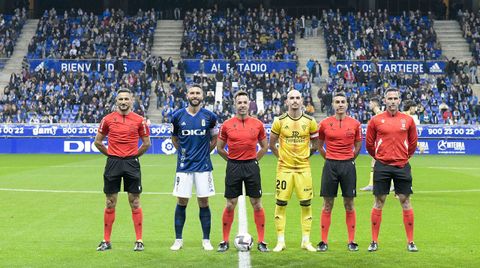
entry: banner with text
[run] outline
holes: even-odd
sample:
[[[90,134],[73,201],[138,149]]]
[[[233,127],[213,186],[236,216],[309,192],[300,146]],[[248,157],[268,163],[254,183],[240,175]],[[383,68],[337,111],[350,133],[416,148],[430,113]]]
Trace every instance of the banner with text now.
[[[99,153],[93,143],[98,128],[98,124],[74,124],[31,125],[15,124],[0,124],[0,153]],[[435,125],[420,125],[417,129],[419,137],[419,142],[423,149],[425,154],[480,154],[480,126],[474,125],[457,126]],[[176,151],[170,138],[171,134],[171,124],[155,124],[150,126],[152,141],[152,146],[147,153],[160,154],[174,154]],[[268,136],[271,129],[271,125],[266,125],[266,130]],[[366,125],[362,125],[362,130],[364,136],[366,132]],[[362,153],[366,153],[363,146]]]
[[[425,73],[434,74],[444,74],[447,62],[445,61],[413,61],[378,61],[376,65],[377,65],[377,71],[382,72],[391,72],[396,73],[402,71],[406,74],[412,74],[416,73],[421,74]],[[371,61],[337,61],[337,69],[339,72],[340,68],[347,68],[353,65],[354,62],[358,66],[365,72],[371,72],[374,67]]]
[[[295,72],[297,67],[296,61],[273,61],[251,60],[238,60],[236,63],[237,69],[240,73],[244,73],[248,71],[255,73],[262,73],[275,71],[285,70],[289,69]],[[194,73],[197,71],[204,70],[205,73],[212,74],[216,73],[217,71],[226,72],[230,69],[230,60],[185,60],[185,68],[187,73]]]
[[[60,138],[49,137],[51,138],[6,138],[0,139],[0,153],[5,154],[60,154],[64,153],[71,154],[83,154],[100,153],[94,144],[94,138],[84,137],[70,138],[64,137]],[[444,154],[467,155],[480,155],[480,140],[460,139],[435,139],[420,139],[419,144],[423,149],[423,154]],[[176,151],[170,138],[162,137],[153,137],[151,140],[152,144],[151,148],[146,152],[149,154],[174,154]],[[367,154],[364,142],[362,146],[361,154]],[[108,146],[108,140],[104,142]],[[421,152],[417,149],[417,153]]]
[[[111,60],[69,60],[39,59],[29,60],[30,66],[30,71],[37,71],[42,68],[48,71],[53,68],[57,72],[65,71],[70,72],[90,72],[94,69],[98,70],[106,70],[112,73],[115,69],[115,61]],[[144,63],[139,60],[126,60],[122,62],[124,67],[124,72],[128,72],[133,71],[137,72],[144,69]]]
[[[0,138],[15,137],[35,138],[36,137],[95,137],[98,128],[98,124],[39,124],[35,125],[25,124],[0,124]],[[480,139],[480,125],[418,125],[417,130],[419,138],[451,138],[460,139],[464,138],[469,139]],[[170,124],[152,124],[150,127],[151,137],[170,137],[172,128]],[[271,125],[266,123],[265,127],[268,135],[270,133]],[[366,125],[362,125],[362,130],[364,136],[366,133]]]

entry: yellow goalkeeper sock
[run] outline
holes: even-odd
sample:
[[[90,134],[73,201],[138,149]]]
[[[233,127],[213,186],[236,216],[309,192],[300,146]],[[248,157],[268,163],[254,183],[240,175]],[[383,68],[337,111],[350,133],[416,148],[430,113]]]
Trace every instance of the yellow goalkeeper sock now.
[[[312,217],[312,209],[310,205],[308,206],[301,206],[301,218],[302,234],[305,238],[305,236],[309,236],[311,231]]]
[[[277,232],[277,236],[283,236],[285,231],[286,217],[286,206],[282,206],[276,205],[275,210],[275,224]]]

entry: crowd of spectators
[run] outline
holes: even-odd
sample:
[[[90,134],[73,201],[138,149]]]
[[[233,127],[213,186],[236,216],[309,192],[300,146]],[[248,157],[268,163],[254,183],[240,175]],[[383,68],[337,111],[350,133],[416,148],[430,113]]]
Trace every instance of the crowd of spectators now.
[[[321,21],[327,46],[327,54],[330,59],[349,60],[358,60],[381,59],[398,60],[413,59],[422,60],[439,59],[441,56],[441,48],[435,32],[433,28],[433,16],[430,11],[425,17],[418,11],[404,11],[401,16],[390,16],[386,10],[381,11],[380,8],[377,12],[373,11],[341,14],[339,10],[335,12],[331,10],[324,10],[322,16]]]
[[[466,39],[469,44],[471,50],[477,64],[480,64],[480,14],[472,11],[466,11],[458,10],[457,18],[462,28],[464,38]]]
[[[293,18],[287,15],[284,10],[265,9],[261,6],[258,8],[218,10],[215,5],[213,9],[194,9],[185,13],[184,20],[184,32],[180,49],[182,58],[225,59],[259,59],[282,60],[297,60],[295,40],[296,28]]]
[[[184,81],[179,74],[175,72],[170,83],[164,83],[160,81],[153,86],[157,96],[157,109],[162,109],[163,122],[169,122],[174,111],[188,105],[186,98],[187,87],[186,83],[195,83],[201,85],[206,95],[204,101],[205,108],[217,114],[219,122],[223,122],[234,115],[234,105],[233,96],[239,90],[243,90],[247,92],[251,100],[249,110],[249,114],[259,119],[265,123],[272,123],[274,117],[279,115],[286,111],[286,107],[284,104],[288,91],[295,89],[299,90],[304,98],[305,112],[311,115],[315,112],[311,94],[311,85],[307,72],[297,73],[288,70],[279,72],[273,71],[271,73],[257,74],[248,72],[241,74],[237,71],[225,73],[219,72],[214,75],[207,75],[204,73],[195,73],[191,81]],[[222,96],[217,99],[215,95],[217,82],[223,82]],[[257,102],[257,94],[260,92],[264,102]]]
[[[10,15],[0,14],[0,58],[10,57],[13,52],[15,44],[23,26],[25,24],[27,17],[26,11],[23,7],[23,9],[15,9],[14,14]]]
[[[129,17],[120,9],[106,9],[101,16],[85,12],[81,9],[71,9],[70,12],[65,11],[63,15],[58,14],[54,8],[46,10],[39,21],[36,33],[28,45],[28,58],[81,59],[89,58],[112,59],[120,57],[124,59],[144,59],[148,57],[153,43],[153,35],[156,25],[156,13],[153,9],[148,11],[139,10],[135,16]]]
[[[115,92],[119,88],[129,88],[135,95],[134,111],[145,116],[150,102],[150,91],[157,94],[157,109],[162,111],[163,122],[169,122],[174,111],[188,105],[186,98],[187,84],[194,83],[200,84],[206,93],[205,108],[216,113],[221,123],[234,114],[233,96],[239,90],[247,91],[252,101],[248,112],[265,123],[272,123],[274,117],[286,111],[285,101],[288,91],[296,88],[303,94],[306,114],[315,113],[311,93],[311,85],[322,72],[319,62],[310,60],[306,70],[296,73],[289,70],[259,74],[248,72],[242,74],[234,68],[211,75],[205,74],[201,68],[191,78],[186,76],[182,59],[176,66],[171,58],[150,55],[156,21],[155,11],[138,11],[136,16],[128,17],[120,10],[107,10],[100,16],[85,13],[80,9],[73,9],[60,16],[52,9],[45,12],[40,20],[36,34],[29,46],[29,58],[41,57],[69,59],[98,58],[98,62],[116,58],[115,65],[123,59],[142,59],[145,63],[145,71],[124,73],[121,64],[112,71],[103,69],[86,72],[57,72],[41,68],[31,73],[25,65],[21,74],[13,74],[0,102],[0,123],[97,123],[113,109]],[[453,58],[448,61],[445,75],[407,74],[400,72],[377,72],[376,61],[372,61],[372,72],[365,72],[354,64],[347,69],[335,65],[335,60],[374,59],[435,59],[442,55],[432,25],[431,15],[424,16],[418,11],[404,12],[402,16],[393,17],[382,11],[342,15],[337,11],[324,11],[318,23],[324,30],[330,60],[334,63],[329,68],[326,86],[318,92],[322,111],[332,114],[332,92],[345,90],[349,103],[349,115],[366,124],[373,115],[368,103],[383,94],[386,89],[393,86],[401,90],[403,100],[411,100],[417,104],[417,116],[424,124],[476,124],[480,122],[480,105],[469,84],[477,82],[477,62],[461,62]],[[182,58],[219,59],[226,58],[234,62],[238,59],[295,59],[295,33],[300,32],[302,38],[314,37],[312,22],[315,18],[305,17],[293,19],[282,10],[265,9],[261,7],[250,9],[195,9],[186,12],[184,20],[185,29],[181,49]],[[460,17],[467,40],[480,49],[479,40],[480,18],[472,13],[464,12]],[[17,11],[10,19],[0,15],[0,34],[5,34],[0,40],[12,39],[15,32],[5,26],[21,27],[24,12]],[[222,96],[216,96],[218,82],[223,82]]]
[[[12,74],[9,85],[5,88],[3,97],[0,101],[0,123],[99,123],[103,116],[111,112],[115,101],[115,91],[120,88],[129,88],[135,95],[134,112],[144,116],[149,107],[151,79],[142,71],[137,73],[133,72],[122,74],[117,71],[113,72],[106,71],[102,72],[93,71],[88,73],[84,72],[62,72],[58,73],[53,70],[47,70],[41,69],[32,73],[24,68],[21,74]]]
[[[318,96],[322,101],[321,111],[326,111],[328,115],[333,114],[331,105],[332,99],[332,92],[339,91],[345,91],[349,104],[349,115],[366,124],[373,115],[369,103],[375,98],[380,98],[388,87],[396,87],[400,89],[403,101],[410,100],[417,104],[417,115],[422,124],[480,124],[480,104],[477,97],[473,93],[470,82],[476,78],[469,75],[469,63],[450,60],[447,66],[447,75],[407,74],[400,72],[376,72],[366,73],[355,64],[349,68],[342,68],[337,72],[330,71],[330,76],[327,80],[327,86],[318,92]]]

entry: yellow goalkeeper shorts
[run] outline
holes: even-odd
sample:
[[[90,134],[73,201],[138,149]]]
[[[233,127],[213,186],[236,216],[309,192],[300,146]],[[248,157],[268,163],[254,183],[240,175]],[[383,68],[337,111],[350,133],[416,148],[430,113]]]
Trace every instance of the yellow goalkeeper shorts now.
[[[293,190],[295,190],[297,197],[300,201],[313,199],[313,186],[312,181],[311,172],[307,172],[277,172],[275,198],[279,200],[286,201],[290,200]]]

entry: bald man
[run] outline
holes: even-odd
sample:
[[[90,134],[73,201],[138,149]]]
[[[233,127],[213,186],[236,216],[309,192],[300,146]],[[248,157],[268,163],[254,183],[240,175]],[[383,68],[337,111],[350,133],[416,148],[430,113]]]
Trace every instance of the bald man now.
[[[274,155],[278,158],[276,181],[276,195],[275,222],[277,233],[277,244],[273,251],[278,252],[286,249],[285,239],[286,207],[294,189],[300,202],[301,210],[302,240],[301,247],[309,251],[317,251],[310,241],[310,234],[312,218],[311,200],[313,196],[313,187],[310,167],[309,158],[318,148],[318,137],[317,124],[314,118],[303,113],[303,98],[300,92],[296,90],[293,90],[288,93],[286,102],[289,110],[284,114],[275,118],[272,126],[269,143],[269,147]],[[280,146],[277,148],[277,141]]]

